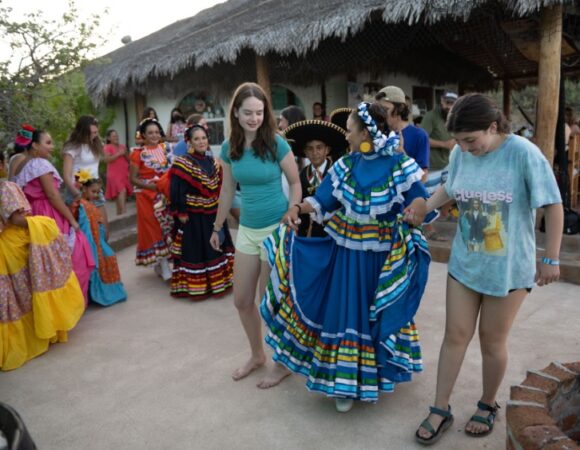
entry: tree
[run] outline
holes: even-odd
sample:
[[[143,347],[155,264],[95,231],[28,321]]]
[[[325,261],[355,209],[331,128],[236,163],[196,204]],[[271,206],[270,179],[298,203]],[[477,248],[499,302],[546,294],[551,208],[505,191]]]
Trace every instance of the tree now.
[[[0,36],[9,46],[11,53],[10,57],[0,61],[0,144],[4,148],[6,144],[12,140],[22,123],[30,123],[36,127],[50,131],[57,145],[61,145],[73,128],[79,115],[86,114],[104,116],[110,123],[113,119],[109,111],[96,111],[88,98],[81,69],[89,60],[94,50],[104,43],[104,38],[98,34],[102,14],[94,14],[87,19],[81,18],[73,0],[69,0],[68,8],[58,19],[47,19],[42,11],[30,12],[24,20],[15,20],[12,8],[2,6],[0,1]]]

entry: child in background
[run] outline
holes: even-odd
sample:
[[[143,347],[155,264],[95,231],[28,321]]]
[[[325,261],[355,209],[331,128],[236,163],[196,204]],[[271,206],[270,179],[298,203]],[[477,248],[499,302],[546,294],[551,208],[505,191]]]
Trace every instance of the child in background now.
[[[89,284],[89,296],[92,301],[103,306],[109,306],[115,303],[126,300],[127,295],[121,280],[117,260],[114,252],[107,242],[105,225],[99,208],[94,205],[93,201],[99,198],[102,187],[101,179],[92,178],[89,173],[81,170],[74,176],[81,187],[81,199],[73,203],[72,209],[81,229],[87,237],[93,252],[94,258],[97,264],[96,269],[92,272]]]

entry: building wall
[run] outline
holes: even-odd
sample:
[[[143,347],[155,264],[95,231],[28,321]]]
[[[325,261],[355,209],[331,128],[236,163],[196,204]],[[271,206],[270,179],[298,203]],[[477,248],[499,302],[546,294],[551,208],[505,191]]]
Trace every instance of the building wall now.
[[[326,94],[326,111],[328,115],[336,108],[348,106],[349,102],[349,87],[346,74],[341,74],[328,79],[325,84]],[[412,96],[413,86],[417,87],[421,86],[433,88],[432,102],[436,105],[435,90],[440,89],[457,89],[457,85],[431,86],[425,85],[418,80],[401,74],[393,74],[385,70],[382,74],[372,76],[373,80],[381,86],[395,85],[401,88],[407,95]],[[151,90],[146,97],[146,106],[151,106],[157,111],[161,124],[165,129],[168,125],[171,111],[190,91],[181,92],[175,97],[169,98],[158,92]],[[290,84],[278,84],[294,92],[300,100],[305,109],[306,118],[312,118],[312,104],[321,100],[321,85],[303,86],[297,86]],[[134,133],[138,123],[134,98],[128,98],[127,102],[128,120],[128,137],[130,146],[134,146]],[[118,131],[121,142],[125,142],[126,137],[125,122],[122,100],[115,103],[116,117],[112,127]],[[357,74],[355,82],[361,86],[370,81],[371,77],[369,73],[362,72]],[[225,98],[220,103],[225,112],[229,104],[230,98]],[[219,143],[215,143],[212,147],[214,150],[219,147]],[[225,120],[225,136],[228,132],[227,123]]]

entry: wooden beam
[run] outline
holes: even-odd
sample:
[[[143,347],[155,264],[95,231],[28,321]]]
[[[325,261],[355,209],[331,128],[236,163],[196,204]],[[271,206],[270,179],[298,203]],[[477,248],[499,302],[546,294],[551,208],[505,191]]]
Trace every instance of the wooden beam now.
[[[143,116],[144,111],[146,102],[146,97],[143,95],[139,93],[135,93],[135,106],[136,120],[137,126]]]
[[[256,54],[256,64],[257,82],[265,91],[267,96],[271,98],[271,93],[269,72],[269,68],[267,59],[265,55],[260,55]]]
[[[535,141],[546,157],[551,165],[553,164],[555,143],[555,137],[559,103],[559,90],[561,71],[560,67],[562,40],[562,20],[563,12],[561,4],[553,7],[543,8],[541,13],[540,32],[540,54],[538,80],[538,93]]]
[[[511,115],[511,83],[508,78],[504,78],[502,83],[503,93],[503,111],[505,116],[509,119]]]

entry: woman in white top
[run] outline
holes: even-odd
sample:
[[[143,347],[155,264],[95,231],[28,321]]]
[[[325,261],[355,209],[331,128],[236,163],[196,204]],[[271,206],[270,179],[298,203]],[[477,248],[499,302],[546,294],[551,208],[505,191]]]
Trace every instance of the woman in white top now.
[[[92,178],[99,179],[99,164],[104,155],[102,142],[98,134],[98,123],[96,118],[92,116],[81,116],[78,120],[74,130],[63,147],[63,180],[66,187],[65,201],[68,204],[81,197],[81,191],[75,180],[75,175],[81,170],[88,171]],[[101,211],[103,215],[107,230],[108,228],[108,221],[106,213],[104,194],[101,192],[98,199],[93,202]]]

